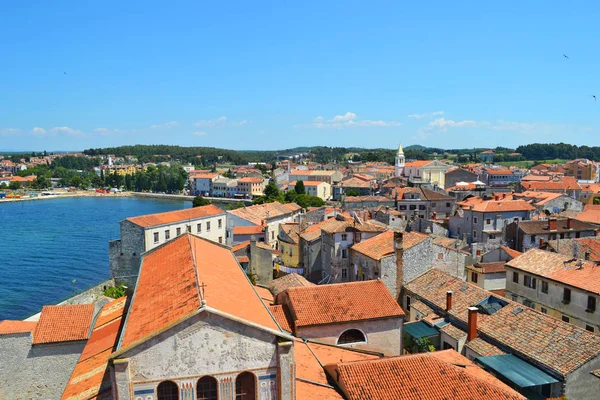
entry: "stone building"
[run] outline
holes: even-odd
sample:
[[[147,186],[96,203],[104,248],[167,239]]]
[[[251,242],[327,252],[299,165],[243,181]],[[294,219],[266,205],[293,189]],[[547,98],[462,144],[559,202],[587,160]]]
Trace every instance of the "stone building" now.
[[[598,304],[600,300],[600,267],[595,263],[590,261],[574,259],[573,257],[544,251],[537,249],[533,249],[506,263],[506,269],[508,276],[506,284],[506,296],[511,298],[552,317],[574,324],[591,332],[600,332],[600,308]]]
[[[598,335],[487,291],[433,268],[405,285],[401,304],[405,310],[409,310],[415,305],[426,313],[419,319],[424,331],[431,329],[433,334],[442,330],[448,331],[447,325],[451,324],[455,329],[444,337],[449,341],[447,348],[453,347],[471,361],[475,361],[485,369],[509,384],[518,391],[529,398],[543,398],[564,396],[569,399],[582,400],[596,398],[598,382],[596,372],[600,367],[600,342]],[[462,349],[458,349],[458,340],[451,340],[451,336],[462,336]],[[442,348],[447,346],[441,343]]]
[[[396,204],[397,210],[403,213],[408,217],[415,217],[426,219],[446,218],[454,210],[456,199],[452,197],[436,191],[422,188],[399,188],[396,193]]]
[[[120,222],[121,239],[109,241],[109,263],[111,276],[119,283],[124,282],[131,288],[135,286],[142,254],[186,233],[191,232],[197,235],[216,242],[225,243],[227,235],[226,228],[226,211],[212,205],[128,218]]]
[[[321,230],[318,224],[314,224],[309,226],[300,233],[300,266],[304,271],[304,275],[312,282],[318,282],[323,279],[322,272],[321,236]]]
[[[506,227],[506,240],[511,247],[519,251],[524,252],[533,248],[538,248],[546,242],[550,240],[570,239],[590,237],[594,237],[596,232],[594,225],[571,218],[561,219],[551,217],[545,221],[527,221],[513,222]]]
[[[465,182],[470,183],[479,180],[479,176],[475,173],[461,168],[454,168],[447,171],[445,175],[445,187],[446,189],[454,187],[460,182]]]
[[[380,352],[386,355],[402,355],[402,328],[404,320],[404,313],[381,280],[374,281],[291,287],[276,295],[276,304],[283,306],[287,322],[282,322],[290,326],[295,336],[320,342]]]
[[[119,400],[134,399],[143,394],[144,399],[167,399],[171,393],[178,398],[178,393],[184,398],[210,398],[217,392],[222,399],[249,398],[262,398],[295,399],[293,337],[284,333],[246,277],[228,248],[201,238],[187,234],[143,255],[139,279],[115,352],[111,355],[113,387]]]
[[[386,228],[368,221],[364,221],[357,217],[352,217],[347,214],[339,214],[335,217],[320,223],[319,226],[321,230],[321,259],[323,280],[328,283],[348,281],[350,274],[355,273],[351,268],[350,257],[350,249],[353,244],[363,241],[384,232]]]
[[[302,210],[300,206],[294,203],[284,204],[277,202],[263,204],[250,206],[228,211],[227,212],[227,230],[229,239],[227,244],[235,244],[233,232],[236,227],[263,227],[264,231],[265,243],[271,245],[271,247],[276,248],[277,242],[277,238],[279,235],[279,225],[282,223],[293,222],[297,222]]]
[[[32,398],[56,399],[60,397],[86,343],[94,314],[94,304],[82,305],[44,306],[38,322],[12,321],[0,321],[0,398],[5,399]]]

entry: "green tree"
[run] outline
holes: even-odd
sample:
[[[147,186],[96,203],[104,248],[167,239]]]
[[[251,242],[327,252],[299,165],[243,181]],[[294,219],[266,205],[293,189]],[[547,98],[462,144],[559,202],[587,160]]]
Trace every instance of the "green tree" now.
[[[345,192],[346,197],[347,196],[360,196],[360,194],[358,190],[354,189],[350,189]]]
[[[4,183],[4,182],[0,184],[0,189],[6,189],[8,188],[8,184],[7,186],[6,183]]]
[[[17,181],[11,181],[9,184],[9,189],[13,190],[17,190],[21,188],[21,182]]]
[[[266,203],[273,202],[277,201],[283,203],[284,201],[284,197],[276,185],[273,179],[267,185],[264,190],[264,202]]]
[[[35,180],[33,184],[34,187],[38,189],[44,189],[48,188],[51,184],[50,180],[47,176],[43,175],[38,175]]]
[[[193,200],[193,207],[205,206],[211,204],[210,200],[200,196],[195,196]]]
[[[593,200],[593,204],[596,205],[600,205],[600,199],[599,197],[595,197]]]
[[[294,186],[295,193],[299,195],[306,194],[304,183],[302,180],[298,180],[300,181],[297,181],[295,187]]]

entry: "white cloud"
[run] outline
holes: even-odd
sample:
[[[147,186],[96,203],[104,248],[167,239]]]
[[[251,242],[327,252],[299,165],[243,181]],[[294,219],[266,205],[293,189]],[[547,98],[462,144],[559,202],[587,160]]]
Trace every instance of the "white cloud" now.
[[[339,122],[345,122],[353,120],[357,118],[357,116],[356,114],[351,112],[347,112],[346,114],[342,115],[337,115],[332,119],[329,121],[334,123]]]
[[[227,117],[223,116],[215,119],[205,120],[201,120],[194,123],[194,126],[199,127],[207,128],[222,127],[227,126],[238,127],[246,125],[249,123],[247,120],[235,121],[228,121]]]
[[[169,129],[174,127],[179,126],[179,122],[175,121],[171,121],[163,124],[159,124],[151,125],[150,129]]]
[[[320,116],[315,118],[311,124],[299,124],[294,126],[297,128],[306,128],[329,129],[337,129],[357,127],[395,127],[400,126],[403,124],[394,120],[389,121],[379,120],[360,119],[355,113],[349,112],[342,115],[337,115],[328,120]]]
[[[55,127],[50,130],[51,133],[65,133],[69,135],[81,135],[85,134],[82,131],[73,129],[69,127],[65,126],[61,127]]]
[[[16,128],[0,128],[0,135],[3,136],[12,136],[19,135],[21,132],[21,130]]]
[[[444,118],[439,118],[427,124],[427,128],[438,129],[445,132],[448,128],[463,127],[477,127],[478,125],[477,121],[469,120],[457,121],[451,120],[447,120]]]
[[[201,131],[197,132],[193,132],[192,135],[197,136],[205,136],[209,135],[205,132]]]
[[[438,111],[434,112],[421,114],[410,114],[409,113],[408,118],[421,119],[427,119],[432,118],[438,116],[444,115],[444,111]]]
[[[34,127],[31,132],[33,135],[40,136],[44,135],[48,132],[46,130],[40,127]]]

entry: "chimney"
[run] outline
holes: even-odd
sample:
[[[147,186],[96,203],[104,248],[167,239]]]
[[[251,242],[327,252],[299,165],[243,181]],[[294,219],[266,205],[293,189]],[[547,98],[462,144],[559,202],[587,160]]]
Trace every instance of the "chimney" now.
[[[447,291],[446,294],[446,311],[450,311],[452,308],[452,298],[453,292],[451,291]]]
[[[403,232],[394,232],[394,246],[396,258],[396,291],[395,296],[397,300],[400,296],[400,292],[403,284],[403,255],[404,251],[403,246]]]
[[[544,246],[544,242],[545,243],[543,238],[540,238],[539,241],[539,248],[541,248]]]
[[[438,213],[434,212],[432,214],[432,219],[435,220],[436,220],[437,214]]]
[[[573,224],[573,220],[571,218],[567,218],[567,229],[573,229],[572,224]]]
[[[556,218],[549,218],[548,223],[548,229],[552,231],[553,230],[557,230],[558,225],[557,222]]]
[[[468,310],[468,325],[467,340],[468,342],[472,340],[477,337],[477,318],[478,308],[476,307],[469,307]]]
[[[591,260],[590,259],[590,252],[589,250],[585,252],[584,255],[584,259],[587,261]]]

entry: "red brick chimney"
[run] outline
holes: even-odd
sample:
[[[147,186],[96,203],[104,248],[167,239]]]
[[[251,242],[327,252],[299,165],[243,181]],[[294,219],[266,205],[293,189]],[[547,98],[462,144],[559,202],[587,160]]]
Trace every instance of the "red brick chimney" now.
[[[397,300],[400,296],[400,294],[403,283],[403,232],[394,232],[394,246],[396,258],[396,291],[395,296]]]
[[[548,223],[548,229],[551,230],[557,230],[558,226],[558,224],[556,218],[549,218]]]
[[[468,324],[467,341],[470,341],[477,337],[477,320],[478,308],[476,307],[469,307],[468,310]]]
[[[452,300],[453,292],[451,291],[447,291],[446,296],[446,311],[450,311],[452,308]]]
[[[433,212],[432,215],[432,220],[436,220],[437,213],[435,212]]]
[[[572,224],[573,224],[573,220],[571,218],[567,218],[567,229],[573,229]]]

